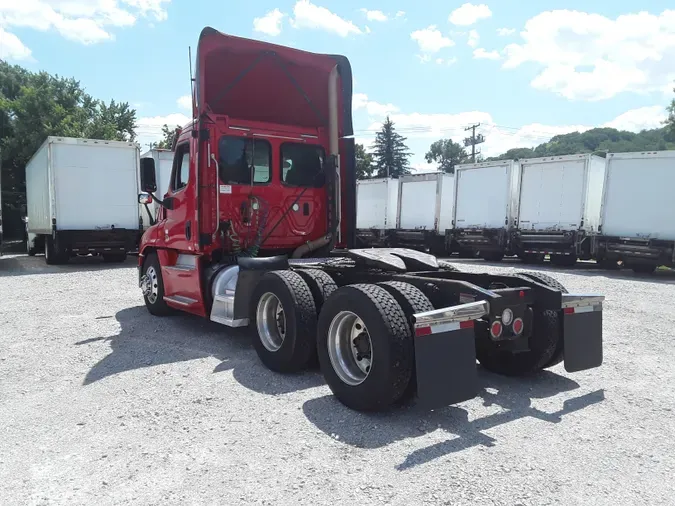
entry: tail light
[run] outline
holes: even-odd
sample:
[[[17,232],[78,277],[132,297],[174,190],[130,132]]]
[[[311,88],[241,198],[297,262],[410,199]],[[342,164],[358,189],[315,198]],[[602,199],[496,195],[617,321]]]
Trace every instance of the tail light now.
[[[502,333],[503,329],[502,323],[499,321],[495,321],[491,324],[490,328],[490,332],[491,336],[495,339],[500,337]]]
[[[520,318],[516,318],[513,323],[512,328],[514,334],[516,335],[520,335],[523,331],[524,327],[524,323],[522,319]]]

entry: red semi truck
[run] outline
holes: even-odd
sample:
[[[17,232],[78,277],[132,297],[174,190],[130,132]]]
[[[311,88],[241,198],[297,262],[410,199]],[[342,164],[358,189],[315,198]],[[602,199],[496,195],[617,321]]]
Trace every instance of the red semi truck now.
[[[350,63],[344,56],[315,54],[272,44],[230,36],[206,27],[199,36],[193,92],[193,120],[178,133],[170,185],[164,197],[153,195],[162,205],[156,222],[143,235],[139,250],[139,282],[147,308],[153,315],[164,316],[178,310],[204,317],[229,327],[250,327],[254,346],[261,361],[272,371],[293,373],[317,362],[332,392],[344,404],[356,410],[382,410],[417,394],[419,404],[432,408],[464,401],[478,394],[477,360],[487,369],[505,375],[526,375],[563,362],[568,372],[598,367],[602,362],[602,295],[570,294],[556,280],[539,273],[499,275],[464,273],[430,255],[406,249],[355,249],[355,158],[352,121],[352,81]],[[154,160],[141,159],[141,190],[152,195],[156,189]]]

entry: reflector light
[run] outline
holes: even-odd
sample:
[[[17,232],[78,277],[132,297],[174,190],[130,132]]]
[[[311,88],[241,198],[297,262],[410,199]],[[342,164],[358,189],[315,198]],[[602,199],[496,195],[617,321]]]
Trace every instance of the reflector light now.
[[[514,334],[518,335],[522,333],[524,326],[523,320],[520,318],[518,318],[514,320],[512,327]]]
[[[501,323],[500,321],[496,321],[491,324],[490,329],[491,336],[494,338],[497,338],[501,336],[503,328]]]
[[[430,335],[432,332],[430,325],[425,327],[420,327],[416,329],[416,336],[423,336]]]

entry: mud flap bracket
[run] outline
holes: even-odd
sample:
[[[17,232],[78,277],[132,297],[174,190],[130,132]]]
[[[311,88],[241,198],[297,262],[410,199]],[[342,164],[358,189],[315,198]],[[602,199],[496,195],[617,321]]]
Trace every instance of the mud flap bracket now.
[[[418,402],[423,408],[434,409],[465,401],[475,397],[478,392],[478,379],[477,375],[474,320],[489,313],[489,304],[486,300],[415,314],[415,336],[414,340]]]
[[[564,364],[566,372],[575,372],[598,367],[603,363],[603,329],[602,304],[605,296],[595,295],[563,294],[562,307],[563,318]]]

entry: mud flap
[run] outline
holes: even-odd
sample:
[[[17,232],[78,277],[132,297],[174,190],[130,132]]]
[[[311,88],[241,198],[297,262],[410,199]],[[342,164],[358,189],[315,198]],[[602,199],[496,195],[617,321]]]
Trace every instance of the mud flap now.
[[[488,313],[488,302],[481,301],[423,313],[415,314],[415,351],[418,404],[427,409],[434,409],[465,401],[476,396],[479,388],[477,375],[474,320]]]
[[[575,372],[598,367],[603,363],[603,355],[602,302],[605,296],[564,294],[562,303],[564,351],[564,367],[567,372]]]

